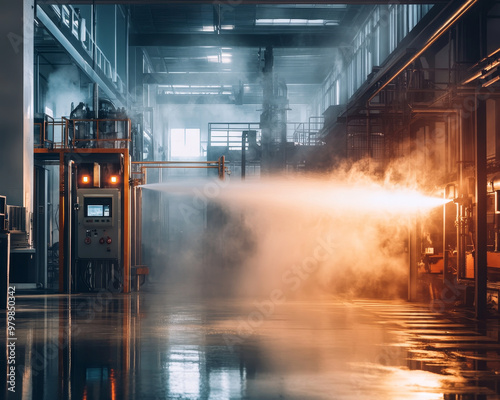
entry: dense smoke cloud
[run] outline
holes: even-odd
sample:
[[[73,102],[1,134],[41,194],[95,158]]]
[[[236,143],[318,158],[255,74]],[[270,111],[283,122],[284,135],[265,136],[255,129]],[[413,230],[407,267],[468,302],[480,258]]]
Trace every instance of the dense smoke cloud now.
[[[443,204],[441,199],[425,196],[416,191],[417,180],[408,178],[404,168],[397,173],[395,168],[389,168],[390,173],[374,178],[372,174],[367,174],[364,164],[358,164],[329,175],[268,177],[242,182],[201,181],[175,182],[146,186],[169,197],[177,218],[176,225],[189,234],[183,239],[189,246],[178,245],[169,249],[175,253],[176,264],[164,266],[171,273],[169,279],[179,282],[174,270],[183,270],[184,283],[197,282],[197,288],[219,294],[230,293],[246,297],[268,297],[277,291],[287,298],[336,295],[387,298],[406,295],[408,222],[418,213],[426,213],[430,208]],[[192,271],[187,278],[186,270]]]

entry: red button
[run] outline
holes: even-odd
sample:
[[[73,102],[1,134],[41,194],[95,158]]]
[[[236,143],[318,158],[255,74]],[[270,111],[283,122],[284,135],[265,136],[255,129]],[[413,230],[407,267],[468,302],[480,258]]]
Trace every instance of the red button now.
[[[107,244],[111,244],[112,243],[112,239],[109,237],[107,237],[107,241],[106,239]]]
[[[104,244],[105,243],[105,239],[104,238],[100,238],[99,241],[100,244]]]
[[[88,245],[91,244],[91,239],[90,237],[86,237],[84,240],[84,243]]]

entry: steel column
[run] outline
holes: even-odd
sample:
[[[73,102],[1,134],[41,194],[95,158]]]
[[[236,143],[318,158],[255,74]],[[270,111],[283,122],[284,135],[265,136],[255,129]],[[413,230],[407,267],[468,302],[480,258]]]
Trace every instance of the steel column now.
[[[486,318],[487,308],[487,156],[487,151],[486,144],[487,140],[486,129],[486,101],[481,100],[476,96],[476,113],[475,145],[476,149],[475,160],[475,196],[476,198],[475,217],[475,308],[476,318],[481,319]]]

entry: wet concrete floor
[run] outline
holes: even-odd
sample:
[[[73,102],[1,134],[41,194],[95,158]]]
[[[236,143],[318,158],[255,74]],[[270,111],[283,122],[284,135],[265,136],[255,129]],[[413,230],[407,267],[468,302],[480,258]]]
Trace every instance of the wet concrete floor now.
[[[314,399],[406,399],[500,399],[500,340],[498,320],[490,319],[486,326],[479,325],[464,312],[436,313],[434,306],[412,304],[401,301],[351,300],[291,301],[279,297],[255,300],[227,299],[211,300],[152,290],[130,295],[103,293],[96,295],[16,295],[15,330],[8,330],[2,317],[3,344],[11,344],[2,363],[2,368],[15,366],[14,393],[10,389],[13,381],[3,382],[1,399],[144,399],[291,399],[295,400]]]

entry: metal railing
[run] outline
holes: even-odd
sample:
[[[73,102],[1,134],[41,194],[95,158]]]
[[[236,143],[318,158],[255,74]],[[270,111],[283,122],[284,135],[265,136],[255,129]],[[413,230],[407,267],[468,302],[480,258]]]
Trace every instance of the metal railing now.
[[[319,134],[324,124],[324,117],[320,116],[318,117],[314,116],[309,118],[308,122],[297,122],[299,123],[291,122],[287,122],[287,132],[292,132],[289,136],[287,133],[287,140],[296,144],[301,145],[313,146],[322,144],[322,142]]]
[[[147,175],[148,170],[177,169],[217,169],[218,177],[224,181],[225,176],[228,171],[226,164],[225,157],[221,156],[217,161],[140,161],[132,162],[132,170],[131,175],[136,177],[134,180],[134,186],[148,184]]]
[[[245,131],[257,131],[257,141],[259,141],[261,134],[260,123],[246,122],[248,123],[209,123],[208,130],[208,146],[215,146],[226,147],[230,150],[241,150],[242,146],[242,133]]]
[[[226,147],[230,150],[241,150],[242,146],[241,139],[243,131],[257,131],[257,142],[259,142],[262,134],[260,123],[256,122],[247,122],[245,123],[209,123],[208,130],[208,146],[215,146]],[[313,116],[306,122],[286,122],[287,132],[287,141],[300,145],[314,146],[323,144],[320,135],[321,130],[324,124],[324,117],[320,116]]]
[[[120,94],[125,94],[125,87],[124,83],[111,63],[96,43],[91,32],[87,28],[85,18],[81,17],[76,8],[70,5],[61,5],[57,4],[45,5],[40,5],[45,12],[49,11],[48,16],[59,26],[62,33],[74,37],[80,43],[83,50],[95,63],[96,67],[100,69],[107,78],[112,82]]]
[[[35,124],[35,148],[63,149],[72,148],[124,148],[128,147],[131,140],[131,119],[68,119],[63,117],[62,120],[53,120]],[[46,132],[52,132],[52,138],[47,138]]]

